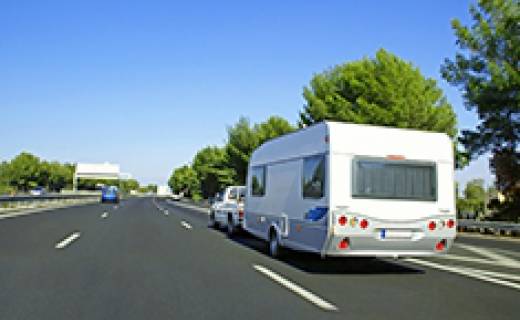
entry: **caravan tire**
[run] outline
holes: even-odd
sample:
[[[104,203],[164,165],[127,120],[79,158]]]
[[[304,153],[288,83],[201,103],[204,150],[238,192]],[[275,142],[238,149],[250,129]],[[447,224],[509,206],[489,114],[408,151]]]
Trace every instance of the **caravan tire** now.
[[[284,248],[280,245],[278,237],[276,231],[272,230],[269,235],[268,248],[269,255],[274,258],[278,258],[282,257],[284,252]]]

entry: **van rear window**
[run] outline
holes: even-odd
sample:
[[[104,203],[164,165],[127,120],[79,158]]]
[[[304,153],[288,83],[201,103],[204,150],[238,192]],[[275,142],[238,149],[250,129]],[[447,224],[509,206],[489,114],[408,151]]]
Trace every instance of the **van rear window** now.
[[[375,158],[355,158],[353,161],[353,187],[352,196],[360,198],[404,199],[413,200],[435,201],[437,197],[436,167],[434,163],[429,163],[410,161],[397,161]]]

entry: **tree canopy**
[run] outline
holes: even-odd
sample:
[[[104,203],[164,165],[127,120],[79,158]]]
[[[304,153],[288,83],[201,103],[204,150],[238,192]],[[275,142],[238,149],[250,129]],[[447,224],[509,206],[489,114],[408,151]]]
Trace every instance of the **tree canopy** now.
[[[176,192],[184,192],[187,196],[204,197],[210,197],[227,186],[234,184],[245,184],[249,160],[253,151],[264,142],[284,134],[294,131],[295,129],[287,120],[276,116],[271,116],[266,121],[252,125],[247,118],[242,117],[232,126],[228,127],[228,138],[225,147],[208,146],[197,152],[193,159],[191,166],[185,165],[174,170],[169,180],[169,186]]]
[[[312,79],[308,87],[304,88],[303,96],[307,102],[300,114],[300,126],[309,125],[326,120],[332,120],[364,124],[369,124],[402,128],[409,128],[446,133],[453,138],[457,135],[456,122],[456,117],[451,106],[447,101],[442,91],[437,85],[434,79],[424,77],[416,67],[381,48],[373,59],[367,58],[339,65],[322,73],[316,74]]]
[[[233,168],[236,173],[236,180],[239,182],[245,182],[245,178],[247,174],[247,166],[250,156],[259,143],[259,139],[252,128],[248,119],[241,117],[237,123],[233,126],[228,128],[228,140],[225,148],[228,156],[228,163],[231,168]]]
[[[520,216],[520,154],[518,150],[520,135],[520,6],[517,0],[478,0],[478,6],[471,5],[470,11],[473,21],[472,26],[463,26],[457,18],[451,22],[455,32],[459,49],[453,60],[447,59],[441,68],[442,75],[449,83],[460,88],[467,108],[477,112],[479,123],[475,129],[462,131],[461,141],[472,158],[488,152],[492,152],[491,167],[497,179],[497,188],[506,196],[507,200],[503,209],[507,211],[516,212],[516,217]]]
[[[271,139],[296,130],[288,121],[280,117],[272,116],[264,122],[251,126],[249,120],[243,117],[233,126],[228,128],[228,140],[226,146],[226,150],[228,157],[229,166],[235,171],[237,184],[244,184],[246,179],[249,160],[252,153],[258,146]]]
[[[467,183],[463,193],[465,197],[457,199],[457,208],[459,212],[464,213],[470,213],[476,216],[480,216],[485,213],[486,208],[486,204],[488,196],[484,187],[484,180],[480,179],[474,179]]]
[[[226,186],[233,184],[234,180],[234,171],[228,167],[227,160],[227,155],[225,149],[213,146],[208,146],[199,151],[194,157],[192,167],[200,181],[202,196],[206,198],[215,194]]]
[[[0,184],[5,190],[8,185],[12,191],[26,191],[37,186],[45,187],[51,191],[59,191],[67,186],[71,186],[74,168],[74,166],[69,164],[62,164],[56,161],[50,162],[40,160],[37,156],[26,152],[22,152],[10,161],[2,163],[0,170]]]
[[[168,184],[172,190],[176,193],[183,193],[187,196],[192,196],[200,193],[200,182],[197,176],[197,172],[189,165],[185,165],[175,169],[169,179]]]

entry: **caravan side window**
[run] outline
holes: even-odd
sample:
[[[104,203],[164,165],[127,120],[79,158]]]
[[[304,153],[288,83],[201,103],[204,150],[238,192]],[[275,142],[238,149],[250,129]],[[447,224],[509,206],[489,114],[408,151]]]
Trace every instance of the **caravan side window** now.
[[[264,196],[265,194],[266,174],[266,170],[265,166],[261,166],[257,167],[252,168],[251,189],[252,196]]]
[[[304,198],[313,198],[318,199],[324,197],[325,177],[325,159],[324,155],[320,155],[304,158],[303,163],[303,170],[302,189]]]

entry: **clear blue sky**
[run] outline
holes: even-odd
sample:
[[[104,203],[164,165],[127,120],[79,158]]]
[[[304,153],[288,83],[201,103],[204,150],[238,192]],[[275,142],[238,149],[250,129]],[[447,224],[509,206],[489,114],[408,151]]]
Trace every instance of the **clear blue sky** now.
[[[268,1],[140,1],[7,1],[0,2],[0,159],[6,160],[25,150],[51,160],[78,162],[114,162],[142,182],[165,183],[173,167],[189,162],[197,150],[208,144],[223,145],[227,128],[243,114],[255,123],[275,114],[295,122],[304,102],[300,93],[313,74],[337,64],[372,55],[382,47],[414,63],[427,76],[437,79],[457,112],[460,128],[474,127],[476,116],[465,110],[459,92],[440,79],[439,68],[444,58],[453,56],[456,48],[450,21],[454,16],[468,23],[469,0],[413,1]],[[457,176],[460,181],[479,176],[489,177],[487,159],[482,159]]]

